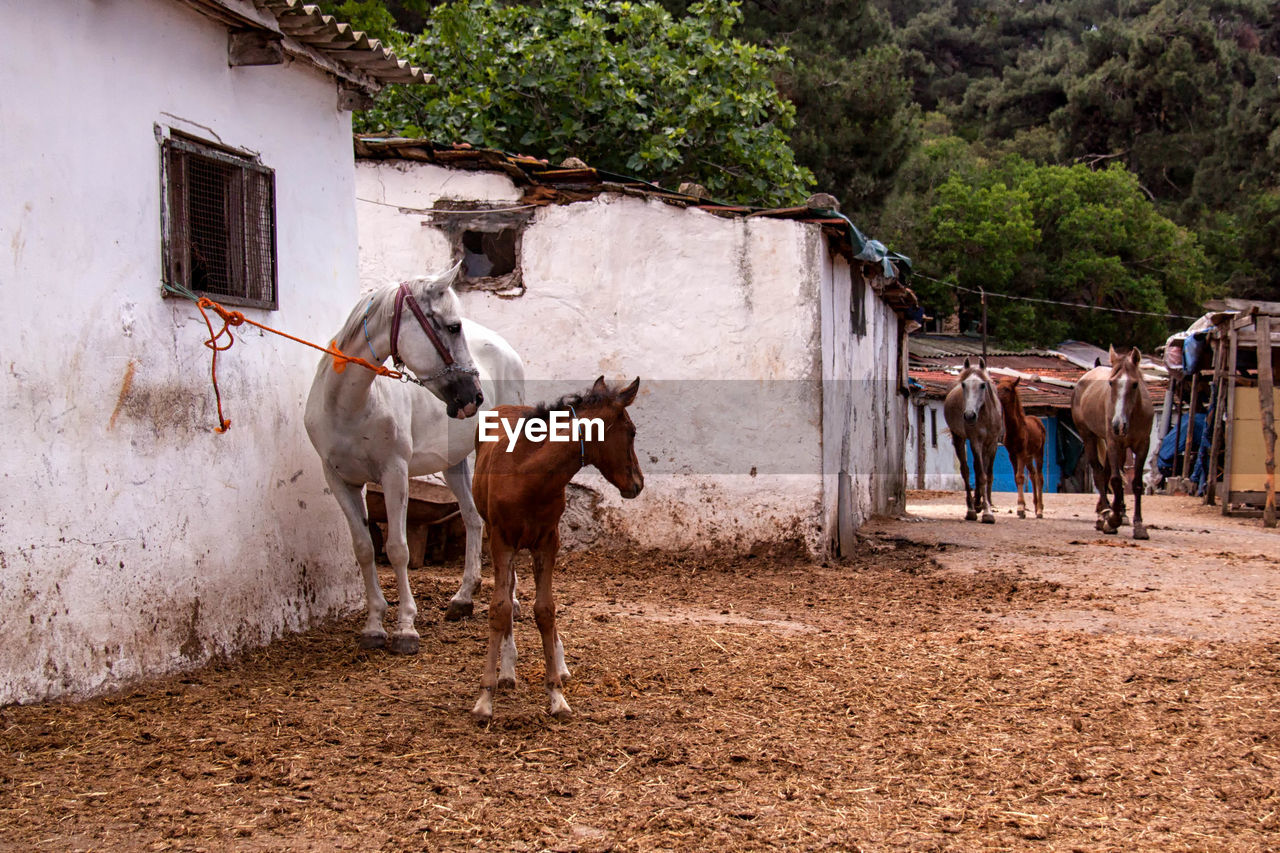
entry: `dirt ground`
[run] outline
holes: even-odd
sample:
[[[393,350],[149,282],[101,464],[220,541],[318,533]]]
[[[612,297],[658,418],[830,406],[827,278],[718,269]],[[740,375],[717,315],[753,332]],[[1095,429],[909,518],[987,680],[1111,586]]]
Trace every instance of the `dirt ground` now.
[[[315,850],[510,849],[515,850],[798,849],[1280,850],[1280,733],[1279,538],[1253,521],[1227,520],[1187,498],[1151,498],[1145,512],[1153,539],[1140,543],[1095,532],[1088,498],[1048,495],[1050,519],[1021,521],[1002,511],[994,527],[963,522],[956,496],[916,495],[908,504],[913,518],[868,524],[866,550],[851,561],[814,564],[782,551],[740,556],[622,552],[568,554],[557,574],[557,588],[575,718],[564,724],[547,717],[533,620],[517,623],[521,683],[498,699],[493,725],[479,729],[466,714],[475,698],[485,640],[484,619],[444,624],[438,613],[457,582],[451,568],[414,577],[423,616],[422,653],[412,658],[356,649],[357,616],[180,677],[88,702],[0,708],[0,850]]]

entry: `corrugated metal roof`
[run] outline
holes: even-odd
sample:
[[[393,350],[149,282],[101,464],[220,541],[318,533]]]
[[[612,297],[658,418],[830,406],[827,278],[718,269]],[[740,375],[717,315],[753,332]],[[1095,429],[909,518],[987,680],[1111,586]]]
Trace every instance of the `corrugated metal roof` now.
[[[933,334],[912,334],[908,339],[910,355],[915,358],[982,356],[982,341],[981,336]],[[987,355],[991,356],[1000,355],[1033,354],[1051,355],[1051,351],[1013,348],[988,339]]]
[[[900,310],[915,308],[918,304],[915,294],[898,275],[890,278],[881,273],[881,264],[858,259],[848,221],[831,215],[831,211],[802,207],[767,209],[718,203],[699,196],[664,188],[645,181],[592,168],[576,161],[571,165],[553,166],[548,160],[462,144],[442,145],[423,139],[365,136],[355,136],[355,158],[369,160],[409,160],[468,170],[502,172],[524,191],[519,203],[537,205],[564,204],[588,200],[606,192],[653,198],[676,206],[696,208],[726,218],[749,218],[762,217],[798,220],[821,226],[833,247],[855,265],[862,264],[864,278],[890,306]]]
[[[1061,354],[1050,351],[1031,351],[1009,355],[993,354],[989,346],[986,363],[993,376],[1018,375],[1023,378],[1018,387],[1024,408],[1042,410],[1053,409],[1058,410],[1069,409],[1075,384],[1094,365],[1082,366]],[[942,399],[956,382],[965,358],[974,355],[969,353],[923,357],[917,357],[913,345],[909,366],[909,376],[921,385],[925,398]],[[1167,379],[1148,372],[1144,361],[1144,373],[1151,396],[1158,403],[1165,393]]]
[[[380,83],[430,83],[433,78],[421,69],[398,57],[377,39],[371,39],[363,32],[354,30],[351,26],[321,12],[319,7],[299,0],[255,0],[259,6],[271,12],[277,21],[282,33],[319,52],[338,63],[352,68]]]

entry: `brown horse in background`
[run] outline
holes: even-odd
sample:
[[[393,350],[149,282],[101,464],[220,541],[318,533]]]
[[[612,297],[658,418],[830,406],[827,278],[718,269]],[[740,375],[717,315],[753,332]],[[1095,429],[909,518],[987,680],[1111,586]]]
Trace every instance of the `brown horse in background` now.
[[[1099,495],[1096,528],[1107,534],[1114,534],[1124,521],[1124,469],[1128,452],[1133,451],[1136,461],[1132,485],[1134,505],[1134,539],[1148,539],[1149,535],[1142,521],[1141,502],[1154,408],[1144,379],[1139,369],[1141,354],[1136,347],[1122,356],[1112,347],[1109,353],[1110,364],[1093,368],[1079,380],[1073,392],[1072,416],[1084,444],[1084,456],[1090,461]],[[1109,507],[1107,498],[1108,487],[1115,497]]]
[[[980,511],[982,523],[994,523],[995,519],[990,507],[990,494],[994,458],[1003,434],[1004,424],[1001,406],[984,358],[980,358],[976,368],[967,357],[956,385],[950,389],[944,401],[944,416],[951,433],[953,443],[965,484],[966,500],[966,520],[976,520]],[[965,449],[966,440],[972,449],[974,464],[974,486],[971,493],[969,481],[969,469]]]
[[[561,720],[573,714],[561,691],[569,675],[557,629],[552,583],[553,570],[560,542],[558,526],[566,505],[565,489],[578,471],[593,464],[625,499],[635,498],[645,483],[633,446],[636,430],[625,409],[635,401],[640,379],[619,390],[611,389],[600,376],[587,394],[566,396],[552,404],[535,407],[499,406],[494,412],[503,425],[496,432],[498,441],[486,440],[486,423],[479,423],[474,491],[477,508],[487,526],[495,583],[489,611],[490,635],[480,694],[471,714],[481,724],[492,719],[494,689],[515,685],[515,651],[512,639],[513,557],[519,549],[532,551],[536,589],[534,612],[544,651],[546,688],[550,701],[550,714]],[[556,439],[556,427],[565,425],[569,440]],[[575,421],[583,428],[573,435]]]
[[[997,384],[997,395],[1000,401],[1004,418],[1004,443],[1012,465],[1017,486],[1017,514],[1019,518],[1026,518],[1026,505],[1024,495],[1024,486],[1028,473],[1031,480],[1036,518],[1044,518],[1043,487],[1044,483],[1043,472],[1046,432],[1040,418],[1025,414],[1017,390],[1021,377],[1001,377]]]

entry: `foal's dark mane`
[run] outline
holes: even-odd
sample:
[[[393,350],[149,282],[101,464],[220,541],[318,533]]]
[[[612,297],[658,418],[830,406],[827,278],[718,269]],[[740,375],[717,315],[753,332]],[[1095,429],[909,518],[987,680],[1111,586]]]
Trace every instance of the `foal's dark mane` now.
[[[534,420],[547,421],[551,412],[558,411],[583,410],[593,406],[610,402],[617,398],[617,391],[610,389],[605,392],[588,391],[584,394],[568,394],[563,396],[551,403],[539,403],[533,407],[533,411],[525,416],[526,420]]]

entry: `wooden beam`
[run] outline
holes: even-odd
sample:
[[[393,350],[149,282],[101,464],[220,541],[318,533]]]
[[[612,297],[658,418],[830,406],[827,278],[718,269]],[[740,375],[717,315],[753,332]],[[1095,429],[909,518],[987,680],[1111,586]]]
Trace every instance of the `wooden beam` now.
[[[1226,382],[1225,368],[1226,362],[1226,339],[1221,324],[1216,324],[1214,333],[1215,345],[1214,351],[1213,410],[1211,442],[1204,503],[1210,506],[1214,505],[1217,487],[1218,465],[1218,455],[1222,446],[1225,398],[1224,389]]]
[[[1232,463],[1234,423],[1234,394],[1236,382],[1238,345],[1237,332],[1233,329],[1228,334],[1227,374],[1224,385],[1226,398],[1224,415],[1226,420],[1223,473],[1223,514],[1226,515],[1231,505],[1230,497],[1231,493],[1230,487]]]
[[[1255,321],[1256,311],[1256,307],[1252,307],[1249,311],[1239,313],[1232,321],[1230,328],[1234,331],[1253,325]]]
[[[1274,390],[1270,336],[1272,317],[1262,314],[1257,317],[1257,349],[1259,389],[1265,456],[1265,485],[1266,495],[1263,518],[1265,527],[1276,528],[1275,461],[1275,450],[1276,436],[1274,406]]]
[[[232,67],[278,65],[284,63],[284,52],[281,34],[259,29],[236,29],[229,32],[228,55],[228,64]]]
[[[374,104],[374,98],[366,92],[359,89],[343,86],[338,89],[338,109],[345,111],[366,110],[372,108]]]
[[[1199,395],[1199,373],[1193,373],[1191,379],[1191,386],[1189,400],[1187,407],[1187,422],[1183,452],[1182,479],[1188,479],[1192,474],[1192,449],[1194,433],[1196,403]]]

